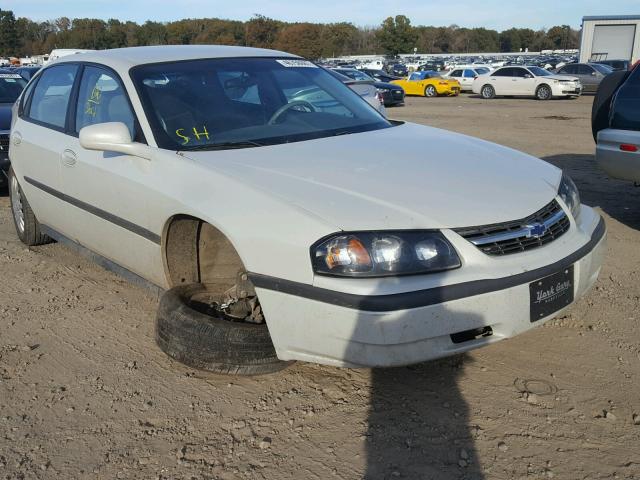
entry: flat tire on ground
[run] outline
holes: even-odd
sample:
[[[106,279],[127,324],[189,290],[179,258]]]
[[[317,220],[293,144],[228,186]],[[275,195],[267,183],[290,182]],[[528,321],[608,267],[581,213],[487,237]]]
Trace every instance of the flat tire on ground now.
[[[206,292],[206,287],[202,284],[191,284],[172,288],[164,293],[160,301],[156,321],[156,340],[159,347],[172,358],[188,366],[217,373],[239,375],[256,375],[276,372],[285,368],[292,363],[278,360],[266,323],[260,324],[233,321],[210,315],[194,308],[193,298]]]

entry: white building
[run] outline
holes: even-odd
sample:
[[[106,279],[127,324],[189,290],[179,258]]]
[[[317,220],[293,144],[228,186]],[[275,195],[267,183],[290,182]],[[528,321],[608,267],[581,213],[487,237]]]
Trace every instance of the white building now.
[[[582,22],[582,33],[580,51],[580,62],[611,60],[628,60],[634,62],[640,59],[640,15],[620,15],[618,16],[584,16]]]

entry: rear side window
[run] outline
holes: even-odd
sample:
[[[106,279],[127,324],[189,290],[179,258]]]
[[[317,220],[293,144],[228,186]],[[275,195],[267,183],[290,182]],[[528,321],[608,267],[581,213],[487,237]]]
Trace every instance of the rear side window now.
[[[476,76],[475,72],[473,70],[467,69],[465,70],[464,71],[464,77],[467,78],[472,78]]]
[[[65,128],[67,110],[72,89],[78,69],[78,65],[59,65],[47,69],[42,73],[34,90],[30,108],[27,116],[31,119],[46,125],[61,129]]]
[[[611,127],[616,129],[640,131],[640,67],[636,67],[624,84],[619,89],[614,98],[611,110]]]
[[[513,74],[513,68],[503,68],[498,70],[497,70],[491,75],[494,76],[511,77]]]
[[[590,75],[593,73],[593,69],[589,66],[585,65],[578,65],[577,68],[577,73],[581,75]]]
[[[135,118],[130,106],[127,95],[120,81],[109,71],[98,67],[86,66],[83,73],[78,94],[78,102],[76,114],[75,130],[77,134],[83,127],[99,123],[114,122],[122,122],[128,127],[132,138],[135,138]]]

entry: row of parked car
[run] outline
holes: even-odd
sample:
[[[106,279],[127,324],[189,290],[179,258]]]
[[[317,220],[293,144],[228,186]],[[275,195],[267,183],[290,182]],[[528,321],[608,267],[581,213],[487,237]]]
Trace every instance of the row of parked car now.
[[[460,65],[446,72],[431,70],[419,70],[407,73],[404,77],[391,74],[379,69],[357,68],[353,65],[330,68],[333,72],[337,72],[349,78],[352,83],[371,83],[375,86],[380,102],[387,106],[400,105],[404,103],[404,95],[415,95],[428,97],[441,96],[454,96],[464,91],[476,93],[487,99],[499,96],[527,96],[545,100],[553,98],[575,98],[584,93],[595,93],[601,81],[614,71],[610,66],[598,63],[569,63],[562,66],[554,72],[536,65],[508,65],[496,68],[488,64],[476,64]]]

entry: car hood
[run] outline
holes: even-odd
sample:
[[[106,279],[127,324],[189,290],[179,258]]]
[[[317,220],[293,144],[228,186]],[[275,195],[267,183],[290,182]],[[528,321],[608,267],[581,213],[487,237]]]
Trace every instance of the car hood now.
[[[481,225],[523,218],[537,211],[555,197],[561,174],[559,169],[543,161],[511,149],[470,137],[429,127],[408,123],[386,129],[273,146],[221,151],[184,152],[187,156],[222,174],[264,191],[317,216],[343,230],[445,228]]]
[[[11,110],[13,105],[9,103],[0,103],[0,131],[10,130],[11,126],[11,122],[12,114]]]

